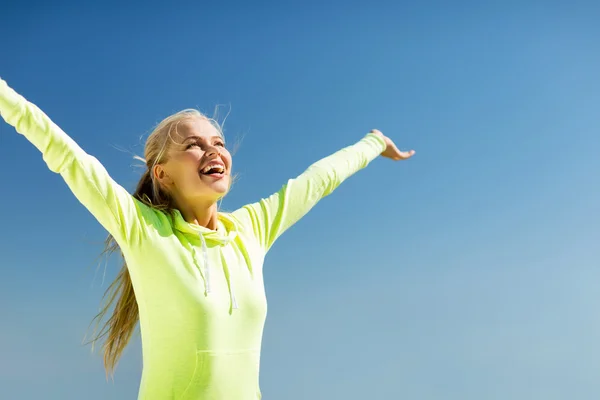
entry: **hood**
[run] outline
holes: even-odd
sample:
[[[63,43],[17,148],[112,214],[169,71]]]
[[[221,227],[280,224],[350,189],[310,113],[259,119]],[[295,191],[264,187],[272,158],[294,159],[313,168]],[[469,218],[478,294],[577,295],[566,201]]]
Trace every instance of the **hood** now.
[[[237,237],[240,230],[239,224],[230,216],[228,214],[218,213],[217,230],[212,230],[199,225],[189,223],[185,221],[181,213],[175,209],[173,225],[176,230],[184,234],[188,234],[203,237],[205,241],[214,243],[223,246],[228,244],[233,241]]]

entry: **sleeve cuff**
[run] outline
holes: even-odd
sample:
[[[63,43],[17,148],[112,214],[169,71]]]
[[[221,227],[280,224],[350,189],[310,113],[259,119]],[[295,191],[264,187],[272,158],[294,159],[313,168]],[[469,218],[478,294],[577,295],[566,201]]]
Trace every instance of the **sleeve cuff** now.
[[[0,77],[0,112],[5,119],[10,123],[11,121],[12,113],[18,108],[21,101],[22,97],[9,87],[7,83],[2,79]]]
[[[383,138],[380,136],[373,133],[368,133],[362,140],[362,142],[368,143],[373,149],[378,151],[378,155],[382,153],[386,148],[387,146]]]

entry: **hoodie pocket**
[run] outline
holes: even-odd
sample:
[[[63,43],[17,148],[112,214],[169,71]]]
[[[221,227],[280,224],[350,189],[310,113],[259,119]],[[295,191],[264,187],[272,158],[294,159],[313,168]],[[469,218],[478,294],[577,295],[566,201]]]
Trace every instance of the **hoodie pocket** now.
[[[186,399],[211,399],[253,400],[260,399],[259,380],[260,352],[256,350],[250,350],[214,351],[202,350],[196,352],[196,364],[192,379],[181,398]]]

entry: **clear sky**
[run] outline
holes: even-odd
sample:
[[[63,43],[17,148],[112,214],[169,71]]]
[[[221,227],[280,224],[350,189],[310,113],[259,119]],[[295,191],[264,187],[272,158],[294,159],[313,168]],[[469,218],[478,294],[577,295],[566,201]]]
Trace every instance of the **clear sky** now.
[[[92,6],[77,2],[3,2],[0,11],[0,77],[40,107],[88,152],[98,157],[115,179],[131,191],[141,173],[132,154],[141,154],[144,137],[160,119],[183,108],[196,107],[210,114],[219,104],[229,142],[239,143],[233,162],[240,179],[222,206],[229,210],[268,195],[317,160],[358,140],[372,128],[379,128],[402,148],[418,151],[413,159],[399,163],[378,159],[347,181],[281,238],[265,261],[269,310],[263,344],[261,386],[265,400],[345,399],[538,400],[600,398],[600,77],[600,7],[598,2],[516,1],[489,3],[458,1],[448,2],[267,2],[107,3]],[[112,382],[105,379],[100,355],[81,343],[106,287],[118,271],[117,259],[96,271],[105,232],[71,194],[59,176],[50,172],[35,148],[3,121],[0,125],[0,165],[2,173],[0,264],[0,399],[123,400],[136,398],[141,371],[140,343],[137,337],[127,350]]]

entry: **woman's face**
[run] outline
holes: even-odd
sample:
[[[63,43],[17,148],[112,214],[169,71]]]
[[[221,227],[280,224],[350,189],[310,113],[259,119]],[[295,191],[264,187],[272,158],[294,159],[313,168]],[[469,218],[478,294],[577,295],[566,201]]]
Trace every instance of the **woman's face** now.
[[[206,118],[190,118],[179,122],[172,136],[166,157],[167,161],[156,166],[153,172],[155,177],[168,191],[176,201],[183,201],[189,204],[215,202],[226,194],[230,187],[232,158],[219,131]]]

